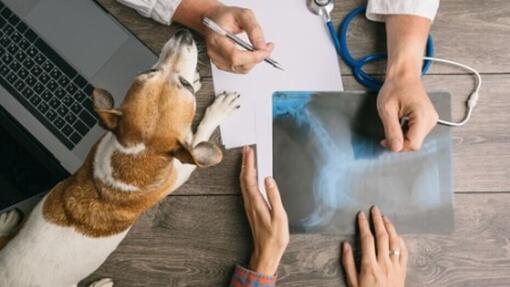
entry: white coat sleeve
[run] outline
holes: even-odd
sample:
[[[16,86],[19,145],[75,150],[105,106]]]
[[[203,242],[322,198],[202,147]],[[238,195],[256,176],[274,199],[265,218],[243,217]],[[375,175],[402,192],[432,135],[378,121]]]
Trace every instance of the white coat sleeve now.
[[[433,21],[439,6],[439,0],[369,0],[367,5],[366,16],[369,19],[373,21],[384,22],[386,15],[395,15],[399,14],[404,15],[412,15],[424,17],[432,21]]]
[[[181,1],[182,0],[117,0],[117,2],[134,9],[140,14],[145,17],[151,18],[158,22],[166,25],[170,25],[174,14]]]

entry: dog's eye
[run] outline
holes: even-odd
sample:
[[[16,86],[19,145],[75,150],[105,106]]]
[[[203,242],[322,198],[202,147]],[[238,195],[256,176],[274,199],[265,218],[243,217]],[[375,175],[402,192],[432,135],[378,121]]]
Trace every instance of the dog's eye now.
[[[139,77],[141,75],[146,75],[159,71],[159,69],[153,68],[154,69],[150,69],[139,74],[138,73]]]
[[[193,86],[184,78],[180,76],[179,79],[180,82],[183,87],[187,89],[193,94],[195,93]]]

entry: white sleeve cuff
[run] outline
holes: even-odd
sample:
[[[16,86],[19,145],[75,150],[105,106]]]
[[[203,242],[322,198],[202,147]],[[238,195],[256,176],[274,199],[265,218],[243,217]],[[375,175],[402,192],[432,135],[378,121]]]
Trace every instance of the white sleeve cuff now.
[[[120,3],[124,5],[134,9],[140,14],[145,17],[151,18],[158,22],[166,25],[170,25],[173,16],[177,8],[181,2],[181,0],[116,0]]]
[[[369,20],[381,22],[385,22],[385,15],[412,15],[424,17],[432,21],[433,21],[439,6],[439,0],[369,0],[367,5],[366,16]]]

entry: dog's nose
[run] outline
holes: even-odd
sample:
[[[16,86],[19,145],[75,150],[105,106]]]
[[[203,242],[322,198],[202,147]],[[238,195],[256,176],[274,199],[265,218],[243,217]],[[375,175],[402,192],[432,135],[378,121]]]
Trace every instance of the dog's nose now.
[[[190,31],[185,29],[179,29],[174,35],[175,38],[181,43],[185,45],[191,45],[193,42],[193,37]]]

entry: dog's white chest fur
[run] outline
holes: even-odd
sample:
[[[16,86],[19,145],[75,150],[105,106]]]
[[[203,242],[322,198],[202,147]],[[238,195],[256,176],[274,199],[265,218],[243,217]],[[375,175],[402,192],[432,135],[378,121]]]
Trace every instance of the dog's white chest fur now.
[[[0,286],[25,287],[39,286],[66,287],[75,286],[79,281],[87,276],[101,265],[110,253],[114,251],[120,242],[127,235],[128,230],[112,236],[95,238],[86,236],[78,232],[72,227],[63,227],[50,223],[43,218],[42,209],[45,199],[43,199],[32,212],[27,222],[20,232],[5,248],[0,251]]]

